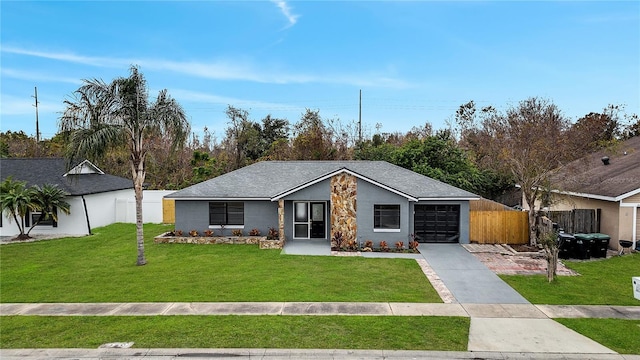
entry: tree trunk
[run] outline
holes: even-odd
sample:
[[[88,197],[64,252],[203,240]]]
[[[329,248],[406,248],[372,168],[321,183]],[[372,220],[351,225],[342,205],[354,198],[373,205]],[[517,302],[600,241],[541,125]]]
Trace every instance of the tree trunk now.
[[[532,246],[536,246],[537,244],[537,235],[536,228],[537,230],[536,223],[537,219],[536,218],[534,209],[530,207],[530,209],[528,213],[529,222],[530,240],[530,245]]]
[[[547,263],[547,276],[548,282],[552,282],[555,280],[557,269],[557,265],[559,249],[557,247],[545,245],[544,250],[545,248],[545,252]]]
[[[137,247],[137,265],[141,266],[146,264],[144,248],[143,219],[142,207],[143,193],[144,172],[142,165],[138,164],[138,166],[134,166],[134,185],[136,208],[136,225]]]
[[[535,204],[537,197],[535,192],[530,192],[523,189],[523,191],[525,196],[525,200],[529,208],[528,216],[529,220],[530,242],[530,246],[537,246],[537,230],[538,228],[536,212],[535,208]]]

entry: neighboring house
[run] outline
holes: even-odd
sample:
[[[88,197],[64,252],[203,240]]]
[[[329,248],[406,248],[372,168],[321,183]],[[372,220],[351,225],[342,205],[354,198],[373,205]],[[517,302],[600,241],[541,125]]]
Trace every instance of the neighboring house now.
[[[629,240],[636,242],[640,241],[640,137],[634,137],[617,145],[612,149],[604,150],[591,154],[573,162],[562,168],[554,178],[554,184],[558,184],[554,193],[562,195],[551,205],[550,210],[594,209],[600,209],[600,232],[611,236],[610,247],[615,249],[619,247],[618,239]],[[635,242],[633,248],[637,247]]]
[[[346,240],[373,241],[375,246],[384,239],[392,248],[397,241],[403,241],[406,247],[413,233],[420,242],[432,242],[469,243],[469,201],[479,199],[477,195],[383,161],[264,161],[245,167],[176,192],[164,197],[175,200],[175,228],[186,233],[193,229],[201,233],[209,229],[229,235],[231,229],[242,229],[245,234],[255,228],[265,235],[271,227],[278,229],[280,240],[303,239],[329,239],[339,231]]]
[[[71,205],[69,215],[58,213],[59,222],[48,221],[37,224],[31,232],[31,235],[42,234],[62,234],[77,235],[90,234],[92,228],[104,226],[120,221],[126,221],[126,216],[118,215],[118,202],[126,204],[134,195],[132,180],[107,174],[87,160],[82,162],[69,170],[66,167],[66,160],[61,158],[6,158],[0,160],[0,177],[2,181],[9,177],[21,181],[26,181],[28,186],[49,184],[57,186],[69,194],[65,200]],[[14,236],[20,234],[13,218],[9,219],[4,212],[0,218],[0,236]],[[38,219],[39,213],[32,212],[24,218],[27,230],[33,223],[34,219]]]

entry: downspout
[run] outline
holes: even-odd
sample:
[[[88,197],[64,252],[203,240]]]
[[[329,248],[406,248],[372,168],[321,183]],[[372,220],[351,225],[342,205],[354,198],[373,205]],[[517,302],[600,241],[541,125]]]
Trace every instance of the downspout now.
[[[637,240],[638,226],[638,221],[640,221],[637,216],[639,208],[637,204],[633,209],[634,209],[633,216],[633,221],[634,227],[632,233],[632,248],[634,251],[637,247],[637,243],[638,239]]]
[[[89,217],[86,201],[86,200],[82,194],[81,196],[85,212],[86,221],[87,225],[88,233],[89,235],[93,235],[92,234]]]

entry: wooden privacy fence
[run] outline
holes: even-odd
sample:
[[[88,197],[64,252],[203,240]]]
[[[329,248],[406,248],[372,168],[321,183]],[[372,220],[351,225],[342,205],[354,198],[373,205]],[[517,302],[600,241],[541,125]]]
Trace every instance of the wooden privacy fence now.
[[[173,199],[164,199],[164,197],[162,201],[163,205],[163,223],[167,224],[170,223],[175,223],[175,200]]]
[[[529,235],[528,212],[522,211],[470,211],[470,241],[482,244],[529,244]]]
[[[574,210],[562,211],[549,211],[549,218],[567,233],[600,233],[600,225],[601,209],[572,209]]]
[[[522,211],[514,210],[502,204],[484,199],[470,202],[470,218],[469,223],[470,237],[470,241],[482,244],[529,244],[529,229],[528,212]]]

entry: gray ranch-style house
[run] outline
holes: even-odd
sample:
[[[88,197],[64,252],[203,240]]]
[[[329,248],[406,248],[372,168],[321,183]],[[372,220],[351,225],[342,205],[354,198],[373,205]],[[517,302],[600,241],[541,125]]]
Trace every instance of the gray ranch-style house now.
[[[373,241],[376,248],[382,239],[390,245],[402,240],[406,245],[414,237],[418,242],[469,243],[469,201],[480,199],[477,195],[389,163],[382,161],[262,161],[164,196],[175,201],[175,228],[184,232],[212,230],[227,235],[234,229],[241,229],[246,236],[253,228],[265,235],[271,227],[277,229],[281,240],[323,239],[329,241],[336,232],[342,233],[345,240]]]

